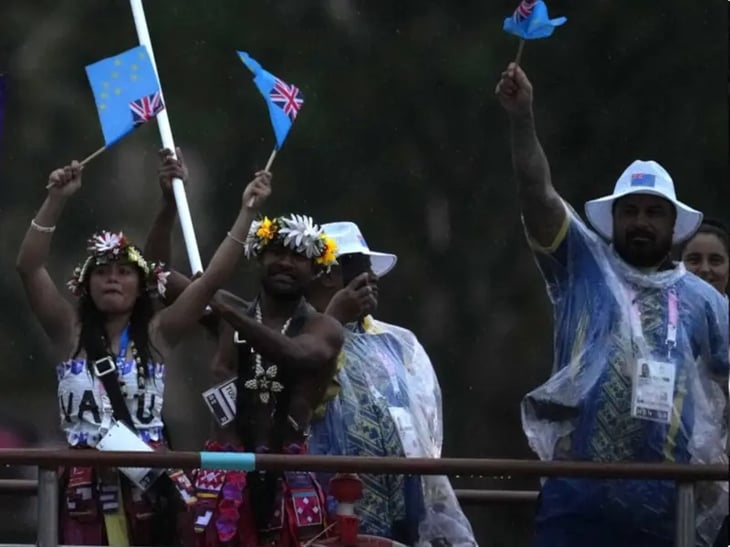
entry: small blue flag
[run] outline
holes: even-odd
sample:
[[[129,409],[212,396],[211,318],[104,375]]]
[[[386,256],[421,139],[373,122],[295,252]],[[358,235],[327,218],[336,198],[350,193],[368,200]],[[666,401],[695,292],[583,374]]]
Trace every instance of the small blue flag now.
[[[560,17],[553,19],[549,18],[546,4],[541,0],[522,0],[512,16],[504,19],[503,30],[526,40],[546,38],[553,34],[555,27],[562,25],[568,20],[564,17]]]
[[[244,64],[254,75],[254,82],[262,95],[268,107],[271,121],[276,139],[276,150],[280,150],[304,102],[303,95],[297,87],[286,83],[262,68],[260,64],[244,52],[236,52]]]
[[[110,146],[134,130],[154,117],[165,108],[156,74],[145,46],[141,45],[118,55],[101,60],[86,67],[86,72],[96,103],[106,146]]]

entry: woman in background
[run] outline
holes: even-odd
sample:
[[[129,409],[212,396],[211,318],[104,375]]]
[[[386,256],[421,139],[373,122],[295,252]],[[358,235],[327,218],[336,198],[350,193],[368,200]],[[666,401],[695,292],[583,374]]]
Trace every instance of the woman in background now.
[[[696,233],[685,245],[682,250],[681,258],[687,270],[697,275],[712,285],[722,294],[727,294],[730,265],[730,232],[727,227],[717,220],[705,219]],[[726,517],[715,543],[715,547],[724,547],[730,544],[730,534],[728,528],[728,518]]]
[[[687,270],[697,275],[712,285],[722,294],[726,294],[728,287],[728,280],[730,268],[730,233],[727,227],[717,220],[705,219],[696,233],[683,247],[681,258]]]

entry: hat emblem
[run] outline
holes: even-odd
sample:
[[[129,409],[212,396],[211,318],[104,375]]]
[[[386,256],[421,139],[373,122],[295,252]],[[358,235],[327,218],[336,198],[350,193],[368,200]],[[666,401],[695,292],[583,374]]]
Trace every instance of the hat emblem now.
[[[653,188],[655,185],[655,175],[652,174],[636,173],[631,175],[631,183],[630,183],[632,187],[646,187]]]

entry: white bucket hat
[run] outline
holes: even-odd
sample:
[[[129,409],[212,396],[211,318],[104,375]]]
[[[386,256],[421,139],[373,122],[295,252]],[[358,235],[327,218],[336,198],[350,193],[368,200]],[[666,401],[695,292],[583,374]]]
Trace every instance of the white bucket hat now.
[[[359,253],[370,257],[371,267],[374,274],[379,277],[386,275],[396,264],[397,260],[397,256],[393,254],[373,251],[370,250],[356,223],[346,221],[323,224],[321,226],[325,233],[334,240],[337,246],[337,256]]]
[[[680,243],[691,237],[697,230],[702,222],[703,214],[696,210],[677,200],[674,186],[671,176],[660,164],[654,161],[635,160],[621,175],[616,183],[613,194],[586,202],[585,207],[586,215],[590,223],[599,234],[610,241],[613,237],[613,204],[617,199],[630,194],[645,194],[658,196],[670,201],[676,208],[676,218],[673,236],[673,244]]]

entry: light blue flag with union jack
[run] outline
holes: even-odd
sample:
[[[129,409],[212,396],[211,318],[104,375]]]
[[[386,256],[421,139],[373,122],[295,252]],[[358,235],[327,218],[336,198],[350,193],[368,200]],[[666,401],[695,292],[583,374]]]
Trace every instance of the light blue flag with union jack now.
[[[254,82],[267,104],[276,140],[276,150],[280,150],[292,126],[304,103],[304,99],[301,92],[296,86],[288,84],[262,68],[260,64],[249,56],[246,52],[237,51],[238,56],[244,64],[254,74]]]
[[[562,25],[568,20],[564,17],[560,17],[552,19],[549,18],[547,7],[543,0],[522,0],[512,16],[504,19],[503,30],[509,33],[517,36],[525,40],[547,38],[553,34],[555,27]]]
[[[106,147],[110,146],[137,128],[153,118],[165,108],[157,76],[145,46],[141,45],[122,53],[86,66],[87,76],[95,99]]]

